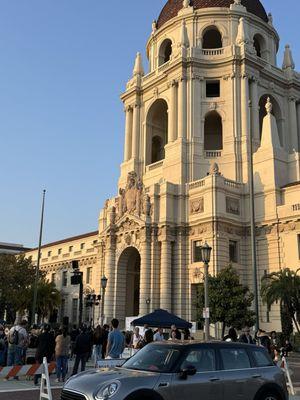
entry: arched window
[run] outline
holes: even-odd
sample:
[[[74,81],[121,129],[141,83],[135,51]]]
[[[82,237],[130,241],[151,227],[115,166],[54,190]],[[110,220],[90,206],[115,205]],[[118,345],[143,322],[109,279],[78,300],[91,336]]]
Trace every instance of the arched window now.
[[[155,163],[165,158],[164,146],[162,138],[159,136],[154,136],[152,139],[152,146],[151,163]]]
[[[204,150],[223,150],[223,133],[222,120],[220,115],[216,111],[212,111],[206,115],[205,119],[204,134]]]
[[[160,47],[159,54],[159,66],[160,66],[169,61],[171,57],[172,53],[172,41],[169,39],[165,39],[167,40],[164,40]]]
[[[146,165],[152,164],[162,160],[165,158],[165,152],[164,148],[168,141],[168,106],[165,100],[161,99],[157,99],[151,106],[147,116],[146,125]]]
[[[222,48],[223,46],[222,40],[222,36],[218,29],[217,28],[213,26],[214,27],[210,27],[204,32],[202,42],[202,48],[205,49],[213,49]]]
[[[260,123],[260,140],[262,136],[262,134],[263,120],[267,113],[266,109],[266,105],[268,97],[270,97],[271,102],[273,106],[272,113],[276,119],[279,138],[280,144],[283,148],[284,143],[283,142],[283,122],[282,113],[279,105],[275,98],[271,95],[266,94],[261,97],[259,103],[259,111],[260,117],[259,115]]]
[[[266,46],[265,39],[260,34],[256,34],[253,39],[253,45],[255,49],[257,56],[260,58],[266,59],[267,58],[266,51]]]

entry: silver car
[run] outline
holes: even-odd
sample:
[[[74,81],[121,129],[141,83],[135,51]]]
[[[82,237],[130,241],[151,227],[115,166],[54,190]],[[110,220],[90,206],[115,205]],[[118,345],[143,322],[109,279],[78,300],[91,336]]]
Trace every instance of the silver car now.
[[[267,352],[262,348],[250,345],[234,343],[178,343],[169,342],[150,344],[141,350],[121,366],[110,370],[89,370],[69,379],[63,388],[61,400],[183,400],[288,400],[288,395],[284,373],[272,362]]]

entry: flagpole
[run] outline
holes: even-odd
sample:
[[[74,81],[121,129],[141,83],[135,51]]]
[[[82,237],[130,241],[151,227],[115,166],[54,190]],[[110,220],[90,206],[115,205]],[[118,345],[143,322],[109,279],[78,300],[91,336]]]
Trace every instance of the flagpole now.
[[[31,323],[32,324],[36,322],[35,319],[36,310],[37,302],[37,294],[38,288],[39,274],[40,266],[41,254],[42,236],[43,230],[44,212],[45,198],[46,190],[43,190],[42,207],[41,214],[40,231],[39,236],[38,255],[36,268],[35,275],[34,292],[32,308]]]

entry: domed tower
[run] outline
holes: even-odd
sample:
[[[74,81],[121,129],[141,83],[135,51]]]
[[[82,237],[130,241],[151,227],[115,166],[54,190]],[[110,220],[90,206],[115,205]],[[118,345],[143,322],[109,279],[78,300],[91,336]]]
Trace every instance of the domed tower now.
[[[149,71],[145,73],[140,52],[136,57],[133,74],[122,97],[126,118],[124,155],[119,182],[119,195],[107,201],[100,215],[99,227],[101,246],[101,273],[107,274],[108,282],[105,309],[106,318],[114,316],[122,320],[158,308],[163,308],[192,320],[195,291],[202,279],[199,246],[206,241],[213,247],[210,271],[213,275],[231,262],[240,273],[242,282],[252,286],[251,271],[249,191],[250,160],[253,156],[254,171],[259,279],[266,273],[279,268],[284,260],[284,238],[279,235],[280,212],[292,206],[300,176],[299,164],[300,98],[300,76],[296,73],[290,48],[286,47],[283,68],[277,66],[276,58],[279,45],[279,37],[273,26],[272,14],[267,14],[260,0],[168,0],[157,20],[152,23],[152,32],[147,44]],[[267,324],[267,311],[261,303],[262,321]],[[287,213],[284,218],[292,217]],[[296,230],[300,228],[296,221]]]

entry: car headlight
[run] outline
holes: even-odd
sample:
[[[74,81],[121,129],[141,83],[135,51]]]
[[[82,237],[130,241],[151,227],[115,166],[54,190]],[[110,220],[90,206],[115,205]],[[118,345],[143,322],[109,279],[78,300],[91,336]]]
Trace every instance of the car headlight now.
[[[103,387],[97,392],[96,397],[95,395],[96,400],[106,400],[112,398],[117,392],[119,390],[120,384],[119,382],[113,382]]]

